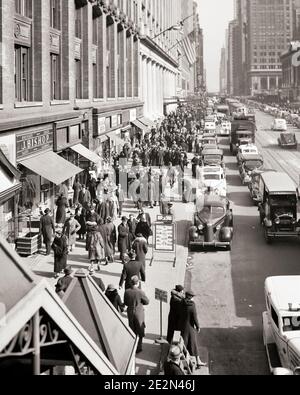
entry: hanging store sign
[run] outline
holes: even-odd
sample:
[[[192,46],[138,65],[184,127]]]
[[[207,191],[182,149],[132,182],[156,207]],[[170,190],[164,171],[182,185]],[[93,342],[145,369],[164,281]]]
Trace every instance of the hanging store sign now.
[[[17,160],[22,158],[36,153],[37,152],[48,150],[48,149],[53,147],[53,130],[44,130],[40,131],[35,131],[24,134],[16,135],[16,148]]]

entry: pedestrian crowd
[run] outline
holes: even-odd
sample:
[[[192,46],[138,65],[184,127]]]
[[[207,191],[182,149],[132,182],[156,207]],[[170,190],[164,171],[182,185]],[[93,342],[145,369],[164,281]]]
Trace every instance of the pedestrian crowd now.
[[[100,174],[93,170],[86,173],[85,184],[76,179],[73,186],[73,192],[71,201],[68,186],[62,186],[56,202],[55,223],[48,208],[41,217],[40,228],[46,247],[46,254],[50,256],[51,248],[54,252],[54,272],[57,279],[63,272],[64,276],[59,279],[56,288],[58,294],[63,295],[70,283],[72,269],[68,264],[68,256],[75,250],[77,239],[85,244],[90,274],[118,312],[123,313],[126,308],[130,327],[139,338],[137,353],[142,352],[142,342],[145,335],[145,323],[144,306],[150,303],[142,288],[142,283],[146,282],[146,258],[149,248],[149,240],[153,234],[150,215],[144,211],[147,206],[151,208],[159,204],[162,214],[175,215],[172,202],[166,196],[165,191],[167,186],[172,189],[188,164],[188,153],[197,153],[199,149],[199,132],[202,124],[196,121],[197,115],[196,109],[190,106],[185,106],[170,114],[162,121],[161,125],[144,136],[138,134],[138,141],[136,145],[125,144],[121,153],[113,155],[113,172],[108,171],[104,174]],[[171,343],[173,331],[180,327],[188,347],[195,356],[199,354],[195,345],[195,337],[191,328],[199,329],[195,307],[187,292],[185,296],[177,289],[172,294],[171,315],[167,339]],[[119,288],[112,284],[106,288],[102,280],[94,276],[96,270],[101,271],[101,266],[117,261],[117,250],[123,267],[119,283]],[[128,199],[132,201],[137,211],[137,215],[130,214],[129,218],[123,215],[124,202]],[[176,298],[181,301],[181,316],[175,313]],[[118,291],[125,287],[124,302]],[[52,243],[52,233],[56,236]],[[122,222],[117,225],[118,219]],[[199,357],[198,364],[202,363]]]

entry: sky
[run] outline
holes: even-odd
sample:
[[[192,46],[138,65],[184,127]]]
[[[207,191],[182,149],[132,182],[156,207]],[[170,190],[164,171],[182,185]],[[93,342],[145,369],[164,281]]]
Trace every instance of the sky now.
[[[219,72],[221,49],[225,44],[225,33],[229,23],[234,17],[234,11],[233,0],[197,0],[199,5],[198,9],[200,20],[201,28],[203,28],[204,40],[204,59],[207,76],[207,81],[208,91],[213,92],[219,92]]]

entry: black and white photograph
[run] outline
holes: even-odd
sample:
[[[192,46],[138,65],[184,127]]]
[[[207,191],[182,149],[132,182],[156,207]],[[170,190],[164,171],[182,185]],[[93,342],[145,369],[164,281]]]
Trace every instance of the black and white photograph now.
[[[110,391],[175,390],[198,391],[199,376],[247,376],[300,375],[300,0],[0,0],[0,376],[104,376],[103,389]]]

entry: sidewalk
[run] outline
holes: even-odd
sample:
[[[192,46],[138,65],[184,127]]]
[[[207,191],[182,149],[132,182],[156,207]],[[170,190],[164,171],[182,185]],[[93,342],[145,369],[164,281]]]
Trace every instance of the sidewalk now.
[[[184,285],[188,251],[186,247],[186,240],[189,223],[186,210],[183,208],[187,205],[180,203],[174,203],[174,207],[176,215],[177,229],[177,237],[176,266],[173,268],[174,254],[155,255],[152,266],[149,266],[152,258],[152,246],[150,245],[146,266],[146,283],[143,288],[150,301],[150,305],[146,307],[146,336],[144,343],[143,351],[136,360],[136,375],[157,375],[159,372],[162,347],[154,342],[160,337],[160,302],[155,300],[155,288],[167,291],[169,295],[171,290],[178,284]],[[57,281],[53,277],[53,256],[36,255],[25,259],[26,263],[37,275],[46,278],[54,286]],[[75,270],[84,269],[88,269],[89,263],[85,249],[85,242],[78,241],[76,245],[76,249],[68,256],[68,262]],[[104,266],[97,276],[101,277],[105,285],[113,284],[118,285],[123,267],[120,261]],[[169,303],[163,305],[163,336],[166,337],[169,308]],[[125,205],[123,214],[127,216],[131,213],[137,215],[132,203],[128,201]],[[152,222],[156,222],[156,216],[160,214],[158,206],[157,208],[146,210],[151,216]],[[128,322],[125,313],[124,320]],[[120,221],[117,222],[115,226],[119,225]],[[124,297],[122,291],[120,296]]]

